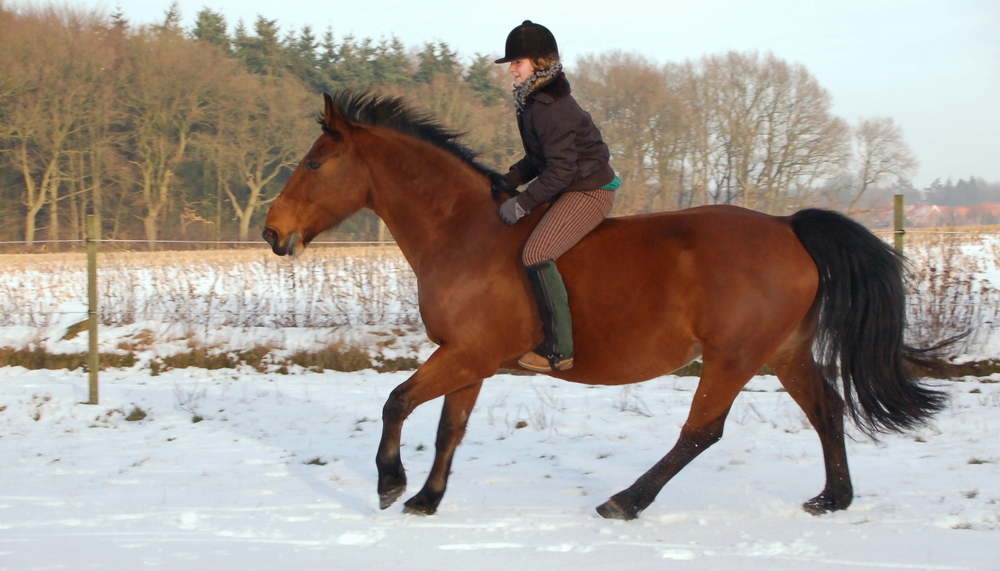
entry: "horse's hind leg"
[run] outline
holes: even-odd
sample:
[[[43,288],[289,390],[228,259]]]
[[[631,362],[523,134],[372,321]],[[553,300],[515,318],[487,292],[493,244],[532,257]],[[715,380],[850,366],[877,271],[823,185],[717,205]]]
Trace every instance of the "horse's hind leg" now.
[[[780,350],[769,364],[789,394],[802,409],[819,436],[824,456],[826,483],[821,493],[803,504],[804,510],[815,515],[847,508],[852,503],[853,491],[848,466],[844,435],[844,402],[840,395],[826,382],[812,356],[812,338],[798,340],[793,347],[786,351]]]
[[[725,419],[736,397],[752,376],[755,368],[721,365],[706,358],[704,369],[687,418],[677,442],[667,454],[628,488],[614,495],[606,502],[597,508],[598,513],[605,518],[631,520],[652,503],[663,486],[692,460],[722,437]]]
[[[469,417],[478,397],[482,384],[479,382],[456,391],[445,396],[437,434],[434,461],[425,485],[414,497],[405,502],[404,512],[421,515],[434,514],[445,492],[454,454],[464,435]]]

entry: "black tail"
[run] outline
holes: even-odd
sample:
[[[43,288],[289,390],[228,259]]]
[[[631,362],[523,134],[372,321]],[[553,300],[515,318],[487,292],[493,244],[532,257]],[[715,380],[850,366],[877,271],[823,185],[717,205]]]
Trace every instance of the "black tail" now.
[[[817,265],[820,278],[819,296],[821,303],[815,355],[824,371],[839,371],[848,412],[857,426],[869,436],[887,432],[899,432],[921,424],[945,406],[946,395],[921,384],[907,363],[927,366],[927,353],[935,348],[922,350],[907,346],[904,341],[905,315],[905,290],[903,261],[896,251],[861,225],[839,213],[816,209],[806,209],[791,216],[791,227]]]

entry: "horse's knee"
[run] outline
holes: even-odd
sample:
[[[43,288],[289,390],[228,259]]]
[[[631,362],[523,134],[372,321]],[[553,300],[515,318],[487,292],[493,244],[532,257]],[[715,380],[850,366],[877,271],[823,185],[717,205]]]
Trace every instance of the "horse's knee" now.
[[[723,428],[720,426],[717,430],[711,432],[704,437],[704,448],[710,447],[721,440],[724,432]]]
[[[724,431],[724,425],[725,417],[702,426],[694,427],[689,425],[684,427],[681,432],[681,441],[685,446],[700,451],[704,450],[718,442],[722,438]]]
[[[700,452],[710,447],[722,439],[723,431],[720,427],[720,429],[687,437],[690,446]]]
[[[397,387],[390,394],[383,407],[383,421],[389,423],[398,423],[403,422],[409,413],[411,408],[409,401],[406,397],[404,391]]]

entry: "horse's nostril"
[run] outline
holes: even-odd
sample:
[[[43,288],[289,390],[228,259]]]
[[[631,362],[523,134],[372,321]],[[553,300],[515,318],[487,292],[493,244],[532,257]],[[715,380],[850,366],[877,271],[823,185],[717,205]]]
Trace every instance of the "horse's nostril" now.
[[[279,237],[278,231],[266,226],[262,232],[263,239],[273,247],[277,244]]]

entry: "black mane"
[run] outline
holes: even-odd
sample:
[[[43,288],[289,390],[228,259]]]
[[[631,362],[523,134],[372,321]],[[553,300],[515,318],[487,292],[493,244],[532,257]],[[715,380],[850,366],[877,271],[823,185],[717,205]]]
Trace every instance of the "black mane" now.
[[[443,125],[430,113],[413,109],[402,98],[377,94],[368,89],[359,91],[348,89],[331,95],[332,100],[342,116],[349,122],[384,127],[418,138],[448,152],[457,157],[491,180],[495,179],[499,174],[477,161],[478,153],[455,141],[465,133],[453,132]],[[324,131],[329,133],[333,131],[322,116],[318,120]]]

